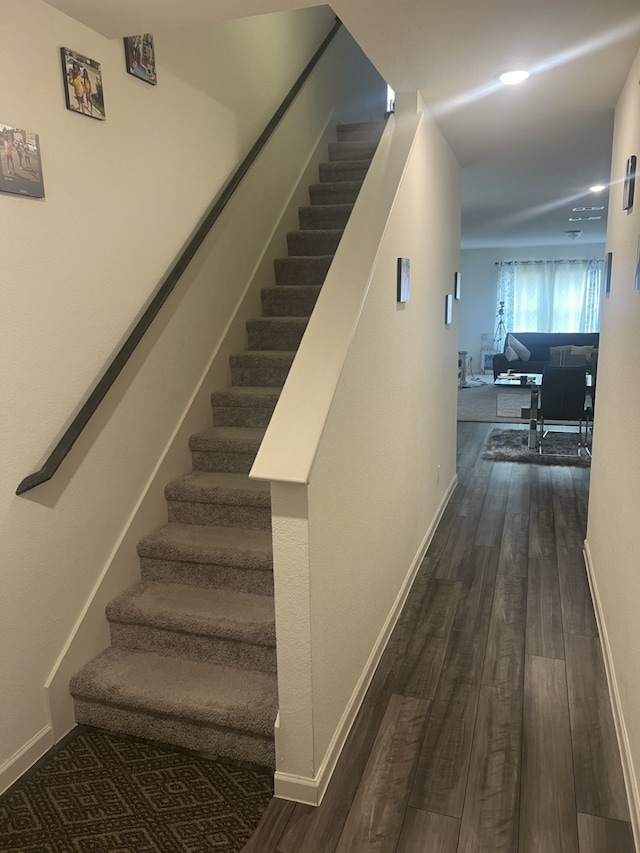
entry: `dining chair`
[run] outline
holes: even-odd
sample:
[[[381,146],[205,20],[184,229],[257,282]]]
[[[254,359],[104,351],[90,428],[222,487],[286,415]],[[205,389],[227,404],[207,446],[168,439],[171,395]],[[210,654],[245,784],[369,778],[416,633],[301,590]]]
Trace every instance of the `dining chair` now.
[[[583,449],[589,450],[587,443],[588,426],[591,413],[586,404],[586,367],[548,365],[543,370],[538,409],[538,416],[540,429],[539,452],[544,453],[544,439],[548,432],[545,428],[545,420],[578,422],[578,436],[579,440],[578,453]]]

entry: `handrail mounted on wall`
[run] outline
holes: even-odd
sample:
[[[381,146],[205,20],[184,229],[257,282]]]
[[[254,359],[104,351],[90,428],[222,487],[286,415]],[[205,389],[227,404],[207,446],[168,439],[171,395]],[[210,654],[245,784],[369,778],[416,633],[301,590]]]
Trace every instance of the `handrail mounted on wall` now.
[[[305,67],[249,152],[214,200],[203,220],[186,247],[167,274],[130,334],[99,380],[83,405],[40,469],[24,478],[16,490],[17,496],[51,479],[115,381],[203,242],[229,201],[238,186],[254,162],[333,39],[341,27],[341,21],[337,18],[335,24]]]

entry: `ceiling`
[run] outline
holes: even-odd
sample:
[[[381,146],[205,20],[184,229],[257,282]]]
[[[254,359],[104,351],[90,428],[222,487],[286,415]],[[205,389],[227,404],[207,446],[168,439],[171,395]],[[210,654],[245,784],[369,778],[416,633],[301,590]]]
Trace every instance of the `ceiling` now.
[[[386,0],[335,0],[330,4],[384,78],[397,92],[419,90],[463,168],[463,246],[467,248],[571,243],[567,231],[582,231],[575,244],[605,240],[608,191],[595,195],[587,191],[590,184],[609,181],[614,106],[640,44],[640,4],[635,0]],[[111,38],[136,32],[159,31],[206,22],[314,5],[310,0],[180,0],[56,0],[46,2]],[[504,87],[496,80],[500,72],[515,68],[532,70],[531,77],[520,86]],[[602,206],[604,211],[573,211],[574,207]],[[571,217],[603,216],[599,219],[569,221]]]

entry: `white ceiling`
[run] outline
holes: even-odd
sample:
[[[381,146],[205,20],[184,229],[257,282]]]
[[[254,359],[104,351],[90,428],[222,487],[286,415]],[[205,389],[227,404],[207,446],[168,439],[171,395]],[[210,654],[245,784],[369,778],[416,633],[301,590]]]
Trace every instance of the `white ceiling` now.
[[[609,180],[614,106],[640,43],[640,3],[636,0],[420,0],[335,0],[330,4],[385,79],[397,91],[420,90],[463,168],[463,245],[468,248],[507,245],[542,245],[572,242],[565,232],[576,229],[584,232],[577,242],[604,241],[607,220],[570,222],[568,217],[598,215],[602,212],[572,212],[573,207],[607,204],[607,192],[594,197],[586,188],[594,182]],[[145,32],[313,5],[309,0],[145,0],[47,0],[50,4],[108,37]],[[496,80],[501,71],[524,67],[535,73],[518,87],[502,87]]]

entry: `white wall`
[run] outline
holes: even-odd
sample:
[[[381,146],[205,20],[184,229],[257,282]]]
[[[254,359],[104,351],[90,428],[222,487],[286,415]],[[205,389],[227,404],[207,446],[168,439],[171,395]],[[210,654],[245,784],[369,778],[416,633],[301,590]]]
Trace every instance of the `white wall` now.
[[[191,275],[169,300],[147,338],[52,481],[19,498],[14,495],[19,481],[39,467],[86,391],[107,362],[224,179],[245,151],[238,141],[246,136],[243,110],[255,95],[235,99],[238,113],[163,68],[159,50],[159,85],[154,88],[126,74],[121,40],[108,41],[38,0],[0,0],[0,17],[8,37],[0,58],[0,76],[21,82],[4,88],[0,122],[35,131],[40,135],[47,198],[41,202],[0,193],[3,274],[1,279],[0,358],[3,401],[0,417],[0,503],[2,610],[0,621],[0,785],[28,767],[54,739],[43,688],[99,580],[117,557],[121,561],[120,582],[136,574],[135,537],[165,519],[160,485],[140,513],[140,503],[203,376],[260,261],[260,255],[246,250],[243,218],[229,213],[212,241],[212,251],[226,252],[227,264],[218,274]],[[100,123],[65,109],[59,52],[62,45],[102,62],[107,120]],[[272,237],[273,223],[264,210],[272,201],[285,208],[306,161],[289,164],[282,154],[271,167],[273,188],[264,191],[247,227],[261,252]],[[260,48],[254,28],[234,57],[238,68],[256,61]],[[186,442],[172,461],[177,474],[190,468]],[[329,29],[326,9],[317,14],[317,45]],[[284,51],[292,36],[287,15],[282,15],[280,50]],[[302,67],[283,67],[279,79],[293,82]],[[90,642],[106,642],[106,622],[102,627]],[[323,130],[309,131],[311,151]],[[23,36],[29,32],[29,61],[25,61]],[[227,63],[217,69],[222,76],[234,73]]]
[[[472,359],[472,369],[477,373],[481,372],[480,351],[481,335],[485,333],[494,333],[496,325],[497,270],[495,263],[501,261],[527,260],[583,259],[604,258],[604,244],[583,244],[578,242],[560,246],[518,247],[499,247],[488,249],[464,249],[461,254],[461,268],[462,298],[460,312],[459,349],[467,352]]]
[[[586,550],[613,699],[636,840],[640,844],[640,831],[638,790],[640,767],[640,669],[638,661],[640,642],[640,456],[637,451],[640,416],[640,391],[632,379],[640,334],[640,291],[634,289],[640,245],[640,188],[636,180],[635,206],[629,211],[622,211],[622,191],[627,157],[640,154],[640,57],[638,53],[616,109],[607,240],[607,250],[613,253],[611,293],[604,301],[593,446],[593,456]]]
[[[314,803],[321,799],[337,756],[455,479],[455,395],[457,325],[444,324],[445,293],[450,292],[459,262],[460,183],[458,165],[428,113],[418,120],[415,97],[398,95],[398,114],[385,131],[251,474],[272,480],[280,716],[276,744],[277,755],[276,794]],[[411,259],[411,297],[407,304],[396,303],[396,263],[399,256]]]

